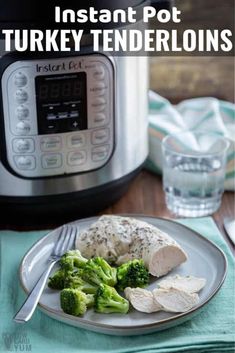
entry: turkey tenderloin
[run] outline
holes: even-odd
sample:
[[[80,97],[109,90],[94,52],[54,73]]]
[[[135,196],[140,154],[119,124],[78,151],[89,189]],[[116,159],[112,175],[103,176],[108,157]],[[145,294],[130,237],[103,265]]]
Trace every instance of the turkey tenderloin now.
[[[185,252],[177,242],[167,234],[154,226],[143,221],[128,217],[114,216],[105,215],[101,217],[85,231],[81,232],[76,241],[76,246],[81,252],[83,256],[89,258],[95,256],[100,256],[112,263],[119,265],[133,259],[142,259],[151,274],[158,277],[166,274],[173,269],[187,260],[187,256]]]

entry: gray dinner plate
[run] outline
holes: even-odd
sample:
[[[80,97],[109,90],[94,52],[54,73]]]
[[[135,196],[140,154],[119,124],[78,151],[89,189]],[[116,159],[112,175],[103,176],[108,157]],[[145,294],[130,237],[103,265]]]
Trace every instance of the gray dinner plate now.
[[[70,325],[101,333],[116,335],[134,335],[145,334],[158,331],[169,328],[182,323],[190,319],[202,310],[218,291],[223,283],[226,275],[227,265],[226,259],[224,253],[214,244],[199,234],[183,225],[170,220],[144,216],[131,215],[134,217],[147,222],[157,227],[166,232],[179,243],[188,255],[188,260],[170,273],[171,275],[178,274],[184,276],[191,275],[205,278],[207,282],[205,287],[199,293],[200,301],[198,305],[186,313],[174,313],[158,312],[149,314],[139,312],[131,308],[128,314],[102,314],[96,313],[91,309],[82,317],[77,317],[66,314],[61,310],[59,300],[59,291],[52,290],[48,288],[45,288],[39,303],[39,307],[46,315]],[[47,261],[53,248],[58,236],[58,231],[54,230],[41,239],[27,252],[22,261],[20,267],[20,281],[23,288],[27,294],[31,290],[40,276],[47,266]],[[88,227],[99,218],[93,217],[74,222],[72,223],[79,225],[80,232]],[[151,282],[149,289],[155,288],[160,278]]]

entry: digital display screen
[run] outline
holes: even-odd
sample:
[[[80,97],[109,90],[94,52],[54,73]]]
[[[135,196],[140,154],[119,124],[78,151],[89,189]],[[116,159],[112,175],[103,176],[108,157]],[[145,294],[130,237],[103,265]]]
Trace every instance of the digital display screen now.
[[[39,134],[45,134],[87,129],[87,81],[85,72],[79,72],[79,73],[56,75],[38,76],[35,79],[38,126]]]
[[[76,77],[67,79],[66,76],[62,80],[58,79],[56,80],[54,79],[48,80],[38,85],[38,97],[39,101],[55,101],[75,98],[76,99],[82,99],[84,96],[84,92],[85,86],[84,81],[78,80]]]

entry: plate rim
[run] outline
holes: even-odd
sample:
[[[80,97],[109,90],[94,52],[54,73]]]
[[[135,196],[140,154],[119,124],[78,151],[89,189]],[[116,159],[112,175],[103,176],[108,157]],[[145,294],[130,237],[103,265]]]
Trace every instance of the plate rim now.
[[[115,325],[92,322],[83,318],[84,317],[78,317],[64,313],[65,312],[59,312],[39,302],[37,306],[46,314],[48,312],[54,315],[58,315],[65,319],[86,325],[92,327],[100,328],[108,330],[120,330],[124,329],[130,331],[137,329],[146,329],[157,328],[169,323],[173,322],[185,317],[190,316],[204,308],[213,298],[221,288],[226,278],[227,274],[228,266],[228,262],[225,254],[223,250],[219,248],[219,246],[199,233],[193,229],[181,223],[177,222],[177,220],[171,219],[164,217],[157,217],[149,215],[132,213],[126,213],[122,214],[106,214],[111,216],[114,215],[126,217],[154,219],[165,221],[175,224],[179,225],[184,228],[192,232],[200,239],[204,241],[217,250],[222,258],[223,262],[223,275],[218,285],[205,301],[201,304],[184,313],[180,313],[169,318],[163,319],[159,321],[147,324],[127,326],[115,326]],[[29,293],[23,282],[23,266],[27,256],[31,251],[48,237],[50,237],[52,233],[57,231],[61,226],[51,230],[41,238],[34,243],[28,250],[23,257],[20,263],[18,271],[21,286],[27,296]],[[103,215],[101,215],[78,219],[64,224],[68,224],[91,221],[96,220]]]

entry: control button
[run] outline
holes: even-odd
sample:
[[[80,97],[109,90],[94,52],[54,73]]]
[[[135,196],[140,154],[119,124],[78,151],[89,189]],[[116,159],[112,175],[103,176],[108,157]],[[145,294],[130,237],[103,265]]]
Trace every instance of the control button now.
[[[29,115],[29,109],[23,105],[21,105],[17,107],[16,113],[19,120],[23,120],[27,119],[27,118]]]
[[[26,75],[21,72],[18,72],[14,77],[14,82],[17,87],[24,87],[27,83],[27,79]]]
[[[98,82],[93,85],[94,86],[90,88],[90,92],[93,93],[94,96],[99,96],[104,95],[106,87],[104,82],[100,81],[102,82]]]
[[[83,147],[81,146],[85,145],[85,135],[81,134],[75,134],[77,135],[73,135],[68,137],[68,142],[67,140],[69,148],[79,147]]]
[[[108,141],[109,139],[109,129],[102,129],[94,131],[93,130],[92,137],[92,144],[102,144]]]
[[[31,129],[29,124],[25,122],[22,121],[20,122],[16,125],[16,128],[17,134],[21,135],[25,135],[29,134],[29,133]]]
[[[34,152],[35,148],[34,142],[33,139],[14,139],[13,142],[13,151],[17,153],[30,153]]]
[[[96,126],[101,126],[105,124],[107,119],[106,120],[106,115],[103,113],[98,113],[94,115],[94,122]]]
[[[62,145],[61,140],[61,138],[57,136],[53,137],[45,137],[41,138],[40,144],[41,150],[45,152],[56,151],[60,149]]]
[[[53,133],[57,132],[58,128],[58,126],[57,122],[53,121],[48,121],[45,125],[44,130],[45,128],[45,134],[46,132],[49,133]]]
[[[74,109],[79,107],[79,105],[80,101],[76,101],[78,102],[73,102],[69,103],[71,102],[66,103],[66,101],[64,104],[69,106]]]
[[[92,160],[96,162],[101,161],[107,158],[109,153],[109,147],[110,147],[109,145],[105,145],[105,146],[96,147],[92,149]]]
[[[17,102],[17,103],[21,104],[27,101],[28,97],[28,95],[26,91],[22,89],[18,89],[15,94],[15,98]]]
[[[44,169],[57,168],[61,167],[62,163],[62,158],[61,154],[51,154],[47,155],[43,155],[42,158],[42,166]]]
[[[72,130],[80,130],[80,120],[76,119],[72,119],[68,121],[69,125],[69,129]]]
[[[79,116],[79,112],[77,111],[71,111],[70,114],[70,118],[78,118]]]
[[[97,65],[95,69],[93,71],[93,77],[97,80],[103,80],[105,77],[105,70],[103,66],[101,65]]]
[[[86,152],[84,151],[75,151],[77,152],[72,152],[68,153],[68,164],[72,166],[77,165],[75,166],[80,165],[81,165],[85,163],[86,161]]]
[[[106,105],[106,100],[102,97],[98,97],[100,98],[96,98],[93,100],[91,105],[94,111],[96,112],[100,112],[104,110]]]
[[[66,112],[59,112],[58,117],[60,119],[64,119],[68,118],[68,113]]]
[[[50,114],[47,114],[47,120],[55,120],[57,117],[58,116],[52,113],[48,113]]]
[[[31,170],[35,169],[36,165],[36,162],[35,157],[31,156],[16,156],[14,157],[15,163],[18,169],[23,170]]]

